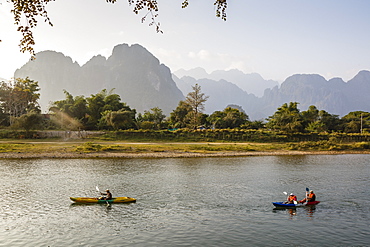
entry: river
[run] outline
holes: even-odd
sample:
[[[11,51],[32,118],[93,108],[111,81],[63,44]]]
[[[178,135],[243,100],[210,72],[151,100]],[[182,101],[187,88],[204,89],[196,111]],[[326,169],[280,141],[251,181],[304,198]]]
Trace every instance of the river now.
[[[369,246],[370,205],[367,201],[370,190],[370,155],[348,155],[261,156],[257,157],[209,158],[123,159],[0,159],[0,182],[3,198],[0,213],[0,246],[7,246],[276,246]],[[73,204],[69,197],[94,197],[99,195],[94,188],[98,185],[101,190],[109,188],[115,196],[129,196],[137,199],[137,203],[108,205],[104,204],[83,205]],[[305,188],[313,189],[321,203],[316,206],[282,210],[275,209],[271,202],[285,200],[284,192],[295,193],[301,200],[305,195]]]

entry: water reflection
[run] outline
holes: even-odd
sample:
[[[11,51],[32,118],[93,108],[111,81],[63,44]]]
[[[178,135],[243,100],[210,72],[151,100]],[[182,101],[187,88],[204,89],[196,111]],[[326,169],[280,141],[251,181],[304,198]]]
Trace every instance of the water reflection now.
[[[313,213],[314,214],[316,209],[316,205],[309,205],[305,207],[306,212],[309,217],[313,217]]]
[[[294,207],[290,208],[277,207],[273,208],[273,212],[275,213],[282,212],[286,212],[288,215],[293,216],[304,213],[307,216],[311,218],[313,217],[316,209],[316,205],[308,205],[303,207],[297,208]]]
[[[293,216],[297,214],[297,210],[295,209],[287,209],[287,210],[289,214],[289,215]]]

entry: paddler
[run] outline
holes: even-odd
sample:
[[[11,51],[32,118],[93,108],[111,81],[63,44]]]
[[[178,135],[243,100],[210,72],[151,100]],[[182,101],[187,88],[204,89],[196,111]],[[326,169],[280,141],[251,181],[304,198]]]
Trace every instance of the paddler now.
[[[310,190],[308,195],[307,196],[307,201],[310,202],[316,201],[316,196],[313,191],[314,190]],[[306,202],[306,198],[303,199],[299,201],[301,203]]]
[[[287,197],[287,201],[286,204],[290,204],[296,202],[297,201],[297,197],[292,193],[289,193],[291,194]]]
[[[104,197],[100,198],[103,200],[111,200],[112,199],[112,195],[110,191],[109,190],[108,188],[105,192],[105,193],[102,192],[99,194],[104,195],[106,196]]]

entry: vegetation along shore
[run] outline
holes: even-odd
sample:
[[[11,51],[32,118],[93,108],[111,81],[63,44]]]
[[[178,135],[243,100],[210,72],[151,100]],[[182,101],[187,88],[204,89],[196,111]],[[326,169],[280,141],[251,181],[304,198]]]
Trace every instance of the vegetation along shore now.
[[[209,115],[203,113],[208,96],[201,92],[201,87],[197,83],[183,101],[166,117],[158,107],[137,114],[136,110],[123,103],[119,95],[103,90],[99,93],[86,98],[82,96],[74,96],[65,91],[66,99],[53,102],[47,114],[42,114],[38,104],[39,94],[38,83],[28,78],[22,79],[18,78],[12,83],[0,82],[0,158],[108,158],[203,157],[269,155],[337,154],[350,153],[370,153],[370,113],[362,111],[351,112],[341,118],[311,105],[307,111],[299,111],[297,102],[284,103],[275,113],[265,120],[249,120],[249,116],[238,106],[228,106],[222,111],[217,111]]]
[[[167,158],[208,157],[224,157],[247,156],[280,155],[299,155],[322,154],[341,154],[370,153],[370,142],[332,143],[329,141],[312,141],[275,143],[271,142],[260,143],[256,142],[145,142],[123,141],[110,141],[95,138],[93,139],[71,139],[67,140],[63,139],[17,140],[4,140],[0,141],[0,158],[61,158]]]

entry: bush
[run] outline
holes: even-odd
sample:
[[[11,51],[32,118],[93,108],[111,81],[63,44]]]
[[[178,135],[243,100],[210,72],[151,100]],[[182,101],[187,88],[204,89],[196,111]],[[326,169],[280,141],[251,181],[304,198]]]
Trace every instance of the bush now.
[[[97,152],[101,151],[102,147],[102,146],[98,144],[94,144],[90,142],[87,142],[80,146],[76,147],[75,151],[82,152]]]

